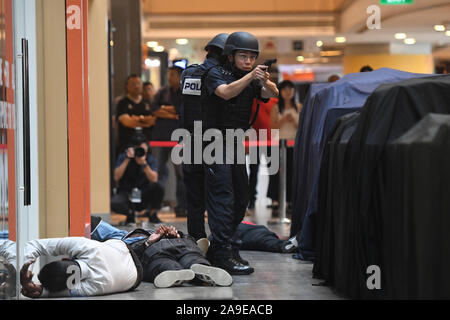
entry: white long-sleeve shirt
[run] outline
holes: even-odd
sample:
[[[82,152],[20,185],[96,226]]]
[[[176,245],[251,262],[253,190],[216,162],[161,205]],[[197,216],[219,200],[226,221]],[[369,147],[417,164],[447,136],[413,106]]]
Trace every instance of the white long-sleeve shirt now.
[[[4,258],[7,262],[11,264],[16,268],[16,243],[9,240],[0,240],[0,257]]]
[[[41,256],[67,256],[77,262],[81,270],[81,281],[77,283],[67,292],[57,294],[60,296],[64,295],[79,296],[92,296],[109,294],[128,291],[135,285],[138,276],[136,267],[131,254],[125,243],[120,240],[111,240],[104,242],[99,242],[85,238],[74,237],[70,238],[34,240],[27,243],[25,250],[25,261],[29,261]]]

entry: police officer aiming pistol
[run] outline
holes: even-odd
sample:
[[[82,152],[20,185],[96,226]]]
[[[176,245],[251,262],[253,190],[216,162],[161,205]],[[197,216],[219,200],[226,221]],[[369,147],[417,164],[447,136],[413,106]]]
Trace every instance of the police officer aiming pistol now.
[[[270,97],[277,97],[279,93],[276,84],[269,80],[268,66],[262,65],[254,67],[260,52],[257,38],[248,32],[236,32],[229,36],[226,43],[220,66],[213,67],[207,74],[205,82],[208,98],[206,105],[204,127],[208,129],[216,129],[224,132],[228,129],[240,129],[249,130],[254,98],[267,102]],[[211,245],[208,251],[208,258],[215,266],[225,269],[231,274],[236,275],[253,273],[254,269],[239,255],[239,249],[242,243],[237,235],[237,228],[243,219],[249,202],[249,191],[248,178],[245,164],[238,164],[236,160],[231,165],[227,159],[227,148],[224,148],[224,162],[209,165],[205,165],[208,220],[211,231]],[[233,140],[234,148],[244,141],[237,141]]]

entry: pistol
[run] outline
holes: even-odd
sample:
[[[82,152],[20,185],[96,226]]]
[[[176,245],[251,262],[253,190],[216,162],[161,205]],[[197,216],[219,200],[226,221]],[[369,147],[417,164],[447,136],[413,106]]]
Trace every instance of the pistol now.
[[[272,66],[272,65],[277,63],[277,59],[267,59],[269,60],[265,60],[264,64],[262,64],[268,67],[267,72],[270,72],[270,70]]]

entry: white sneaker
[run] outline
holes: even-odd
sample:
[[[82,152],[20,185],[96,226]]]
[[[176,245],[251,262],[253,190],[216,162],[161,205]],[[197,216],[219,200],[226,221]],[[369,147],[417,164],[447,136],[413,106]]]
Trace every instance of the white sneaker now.
[[[205,257],[206,255],[210,245],[210,241],[206,238],[202,238],[197,241],[197,244],[200,248],[204,255]]]
[[[282,250],[285,253],[291,253],[295,252],[298,248],[299,247],[298,242],[296,238],[297,237],[294,237],[290,239],[283,245]]]
[[[167,288],[182,285],[184,282],[193,280],[195,277],[195,273],[191,270],[186,269],[184,270],[174,270],[166,271],[161,273],[154,279],[154,283],[155,287],[160,288]]]
[[[226,287],[231,286],[233,282],[232,276],[226,271],[222,269],[205,265],[197,264],[193,264],[191,268],[195,274],[196,277],[202,281],[212,285]]]

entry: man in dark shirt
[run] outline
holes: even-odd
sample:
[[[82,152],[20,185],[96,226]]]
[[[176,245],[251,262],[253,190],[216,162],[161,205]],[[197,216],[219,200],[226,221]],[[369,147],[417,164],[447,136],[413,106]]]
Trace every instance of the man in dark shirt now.
[[[179,128],[179,121],[180,109],[182,101],[182,96],[180,82],[183,69],[176,67],[170,67],[168,73],[168,86],[163,87],[158,91],[154,97],[152,109],[153,115],[157,117],[156,123],[153,129],[153,141],[170,142],[173,131]],[[186,217],[186,199],[183,178],[182,165],[174,165],[177,182],[176,193],[177,201],[177,205],[175,209],[177,216]],[[172,147],[161,147],[155,147],[151,150],[157,159],[159,164],[158,174],[161,185],[165,187],[168,176],[167,163],[172,151]]]
[[[126,87],[127,95],[121,100],[119,102],[116,108],[116,118],[118,125],[118,137],[119,144],[117,150],[118,153],[124,152],[129,146],[128,144],[133,136],[136,128],[140,127],[144,129],[144,133],[149,142],[151,139],[151,130],[155,123],[156,119],[152,114],[150,103],[142,98],[142,94],[143,90],[142,81],[137,75],[131,75],[127,78]]]
[[[153,100],[155,94],[155,90],[154,85],[150,82],[145,82],[143,85],[143,96],[144,100],[151,104]]]
[[[157,216],[157,211],[160,209],[164,194],[164,190],[158,182],[158,168],[157,161],[149,152],[149,147],[145,136],[139,134],[133,137],[131,145],[126,151],[119,155],[114,173],[114,179],[118,185],[118,190],[111,200],[111,207],[113,212],[121,214],[127,215],[127,222],[134,222],[134,213],[130,211],[131,207],[131,203],[134,203],[137,211],[146,211],[142,216],[148,216],[151,223],[161,223]]]

